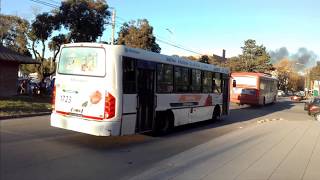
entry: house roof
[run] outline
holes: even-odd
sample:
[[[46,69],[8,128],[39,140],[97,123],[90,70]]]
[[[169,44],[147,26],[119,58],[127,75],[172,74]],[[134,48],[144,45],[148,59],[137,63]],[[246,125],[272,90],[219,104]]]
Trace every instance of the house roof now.
[[[12,50],[1,45],[0,46],[0,61],[15,62],[15,63],[26,64],[35,64],[40,63],[33,59],[30,57],[22,55]]]

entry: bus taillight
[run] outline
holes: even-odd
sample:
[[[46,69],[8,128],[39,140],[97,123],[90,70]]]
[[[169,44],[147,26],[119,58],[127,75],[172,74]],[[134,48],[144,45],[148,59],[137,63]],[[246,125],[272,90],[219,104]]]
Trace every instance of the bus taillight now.
[[[52,97],[51,101],[52,105],[52,110],[56,109],[55,108],[55,104],[56,90],[56,86],[54,86],[52,93]]]
[[[115,108],[116,100],[114,96],[113,96],[109,93],[107,93],[105,99],[105,118],[108,119],[109,119],[115,116]]]

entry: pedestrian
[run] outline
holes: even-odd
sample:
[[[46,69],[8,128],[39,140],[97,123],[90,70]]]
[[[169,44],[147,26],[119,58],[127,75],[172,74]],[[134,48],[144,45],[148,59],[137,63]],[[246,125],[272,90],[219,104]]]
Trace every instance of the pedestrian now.
[[[26,92],[26,87],[27,85],[26,80],[23,80],[20,84],[20,94],[25,94]]]

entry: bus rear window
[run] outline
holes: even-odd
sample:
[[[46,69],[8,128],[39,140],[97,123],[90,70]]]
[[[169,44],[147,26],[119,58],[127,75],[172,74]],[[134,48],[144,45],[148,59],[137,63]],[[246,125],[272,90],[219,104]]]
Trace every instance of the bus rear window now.
[[[105,52],[103,48],[87,47],[66,47],[61,50],[61,52],[58,69],[58,73],[65,74],[75,75],[98,76],[105,76]]]
[[[257,81],[256,77],[234,77],[234,78],[236,82],[236,86],[241,85],[251,86],[256,87],[257,85]]]

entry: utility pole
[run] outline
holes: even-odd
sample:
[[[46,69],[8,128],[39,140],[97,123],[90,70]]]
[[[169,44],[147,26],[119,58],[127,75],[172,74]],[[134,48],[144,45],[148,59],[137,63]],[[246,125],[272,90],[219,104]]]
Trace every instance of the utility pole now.
[[[112,34],[111,45],[114,45],[114,41],[115,27],[115,22],[116,12],[114,8],[113,7],[112,16]]]

